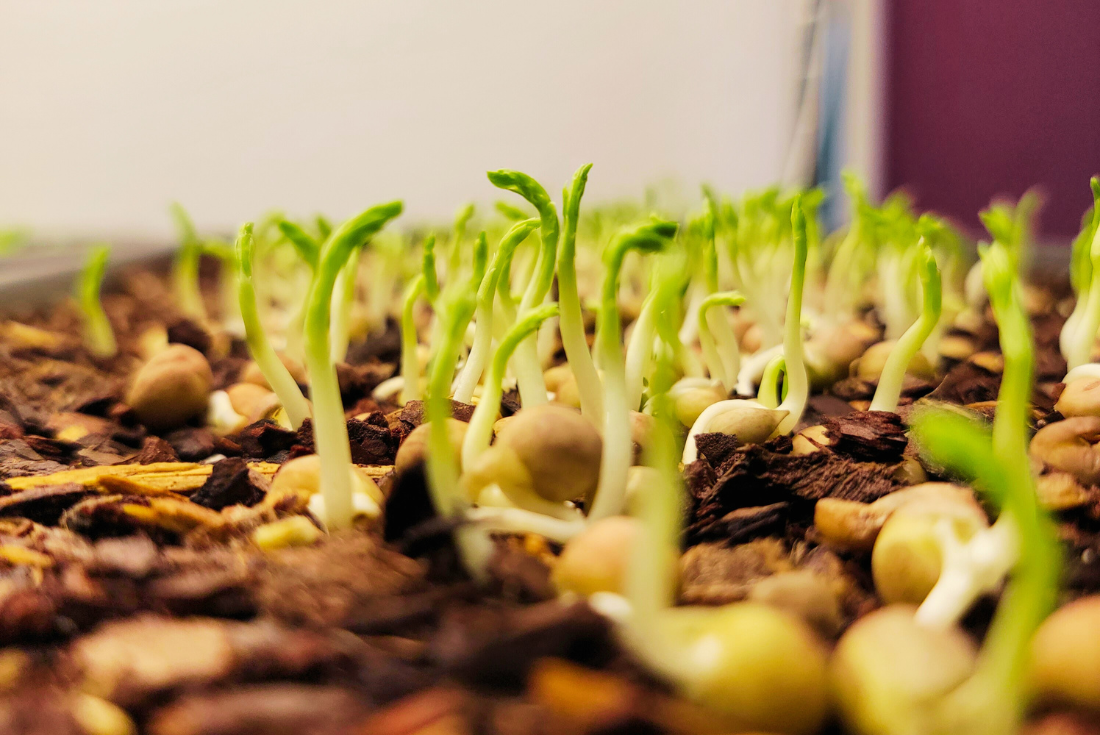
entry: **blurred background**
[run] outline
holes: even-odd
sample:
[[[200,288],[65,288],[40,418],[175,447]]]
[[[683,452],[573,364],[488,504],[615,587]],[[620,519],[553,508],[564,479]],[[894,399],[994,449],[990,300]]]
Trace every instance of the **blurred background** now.
[[[580,163],[593,161],[590,198],[642,197],[649,186],[661,186],[694,201],[701,181],[734,192],[779,181],[835,186],[842,167],[860,171],[877,195],[907,185],[919,203],[976,228],[976,212],[996,194],[1016,196],[1035,183],[1047,193],[1041,234],[1053,242],[1070,237],[1090,200],[1087,179],[1100,169],[1100,4],[1092,0],[683,0],[679,2],[560,0],[552,4],[485,1],[324,2],[253,0],[0,0],[0,227],[27,227],[39,238],[118,238],[139,242],[169,242],[173,232],[166,205],[176,199],[190,209],[200,229],[228,231],[274,207],[300,215],[321,211],[338,218],[374,202],[404,197],[409,218],[447,218],[465,201],[497,198],[483,172],[500,166],[525,170],[548,184],[565,182]],[[843,216],[843,202],[836,198],[825,212],[835,225]]]

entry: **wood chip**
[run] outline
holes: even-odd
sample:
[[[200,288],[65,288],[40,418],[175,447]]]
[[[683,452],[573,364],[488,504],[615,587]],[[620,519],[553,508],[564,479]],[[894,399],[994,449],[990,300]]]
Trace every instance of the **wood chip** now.
[[[108,493],[119,493],[157,496],[172,493],[189,493],[201,487],[212,472],[213,465],[206,464],[175,462],[148,464],[128,464],[71,469],[40,476],[10,478],[7,483],[16,491],[42,486],[74,483]],[[266,462],[249,463],[249,467],[270,479],[282,465]],[[360,466],[373,479],[379,479],[392,472],[392,466],[386,465]]]

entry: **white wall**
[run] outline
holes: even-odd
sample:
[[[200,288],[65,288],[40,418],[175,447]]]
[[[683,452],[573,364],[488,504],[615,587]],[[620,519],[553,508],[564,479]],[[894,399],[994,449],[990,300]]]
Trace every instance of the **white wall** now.
[[[170,231],[165,204],[176,198],[190,208],[201,227],[228,229],[276,205],[302,215],[321,210],[338,217],[378,201],[403,197],[410,216],[445,216],[466,200],[497,198],[483,173],[489,168],[516,167],[537,176],[555,196],[579,163],[594,161],[589,196],[640,195],[645,185],[673,174],[690,194],[702,179],[733,190],[779,178],[792,126],[795,94],[796,0],[633,0],[324,2],[313,0],[0,0],[0,226],[21,223],[41,233],[165,237]]]

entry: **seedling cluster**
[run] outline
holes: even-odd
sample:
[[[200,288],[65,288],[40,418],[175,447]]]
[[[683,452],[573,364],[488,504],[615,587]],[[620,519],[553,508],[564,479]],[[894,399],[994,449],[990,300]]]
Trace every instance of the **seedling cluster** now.
[[[182,313],[213,330],[240,323],[261,389],[213,392],[206,359],[174,348],[149,357],[134,381],[133,406],[163,429],[196,419],[207,401],[221,421],[271,419],[295,430],[310,422],[316,456],[288,462],[273,485],[284,498],[300,494],[317,525],[284,519],[252,536],[265,549],[318,542],[323,536],[383,522],[387,494],[353,465],[338,367],[357,345],[388,329],[400,337],[400,371],[374,389],[373,402],[393,414],[422,405],[422,425],[401,437],[395,493],[422,468],[432,514],[446,523],[466,574],[480,584],[492,581],[491,559],[502,537],[539,538],[561,549],[552,575],[564,600],[580,596],[610,617],[637,658],[730,731],[817,733],[831,712],[856,733],[1012,733],[1028,713],[1031,640],[1059,600],[1061,552],[1040,492],[1051,474],[1089,488],[1099,484],[1100,368],[1093,362],[1100,322],[1100,180],[1091,180],[1096,203],[1074,244],[1070,279],[1077,299],[1060,334],[1060,349],[1070,368],[1056,409],[1032,440],[1035,363],[1027,278],[1038,198],[1029,193],[1015,204],[997,202],[981,214],[991,239],[970,268],[962,234],[897,194],[876,205],[856,176],[844,175],[853,218],[844,232],[824,234],[816,217],[821,191],[771,188],[732,199],[705,187],[697,211],[688,214],[624,205],[581,206],[592,168],[588,163],[564,187],[559,207],[538,180],[515,170],[490,171],[490,185],[518,196],[486,213],[464,205],[448,229],[404,230],[390,226],[404,204],[378,204],[334,227],[324,218],[295,222],[278,213],[241,227],[235,245],[200,237],[182,207],[173,207],[182,238],[171,281]],[[789,494],[783,513],[816,501],[815,528],[806,543],[868,556],[879,608],[840,631],[838,603],[809,576],[781,580],[757,597],[710,607],[680,604],[682,544],[699,530],[689,522],[710,489],[688,485],[718,478],[725,503],[740,510],[731,462],[776,455],[805,467],[845,451],[842,427],[813,400],[826,391],[849,402],[859,442],[913,442],[891,478],[892,490],[864,500]],[[89,350],[102,359],[119,351],[98,296],[109,250],[94,250],[76,288]],[[994,401],[947,406],[931,389],[959,363],[998,376]],[[208,315],[197,278],[202,254],[217,256],[227,299],[219,321]],[[976,647],[964,631],[967,616],[981,599],[999,599],[990,631]],[[799,614],[789,592],[832,601],[825,612]],[[979,348],[978,328],[990,310],[999,350]],[[471,406],[468,422],[456,420],[455,406]],[[858,455],[852,473],[874,463]],[[1042,696],[1064,693],[1051,683]]]

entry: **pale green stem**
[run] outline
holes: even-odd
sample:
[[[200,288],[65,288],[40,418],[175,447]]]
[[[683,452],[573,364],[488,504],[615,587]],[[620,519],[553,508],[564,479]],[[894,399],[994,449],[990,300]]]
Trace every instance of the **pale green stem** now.
[[[630,339],[627,346],[624,371],[627,400],[630,410],[639,410],[644,389],[644,380],[653,365],[654,349],[655,322],[653,313],[656,293],[655,287],[643,302],[639,315],[633,324]]]
[[[401,362],[402,388],[399,401],[403,404],[420,399],[418,344],[417,332],[415,322],[415,306],[417,298],[425,292],[425,279],[423,274],[418,274],[406,287],[402,300],[401,335]]]
[[[481,398],[474,411],[468,426],[462,449],[463,467],[471,467],[480,455],[490,446],[493,425],[498,417],[503,391],[503,379],[508,363],[518,346],[538,329],[544,321],[558,314],[558,304],[552,303],[540,306],[524,315],[509,331],[499,344],[491,362],[483,387]]]
[[[310,293],[305,332],[305,354],[313,404],[313,426],[316,451],[321,460],[321,489],[330,530],[350,527],[353,516],[351,477],[351,456],[345,417],[335,365],[331,359],[331,347],[329,343],[332,294],[336,278],[352,251],[361,246],[390,220],[402,211],[402,203],[395,202],[372,208],[347,221],[334,231],[324,245]]]
[[[766,408],[775,409],[780,405],[779,387],[779,379],[785,372],[785,357],[781,354],[776,354],[768,363],[764,370],[758,391],[757,402]]]
[[[540,248],[534,274],[527,284],[518,309],[520,319],[527,312],[543,303],[552,285],[556,264],[556,258],[560,227],[556,210],[545,189],[530,177],[518,172],[502,170],[488,173],[489,180],[496,186],[517,193],[534,205],[540,216],[542,248]],[[514,360],[514,366],[522,403],[526,407],[544,404],[549,400],[538,356],[536,335],[532,334],[517,349]]]
[[[358,248],[352,252],[337,278],[333,296],[334,301],[333,306],[334,316],[330,338],[331,344],[331,354],[333,362],[343,362],[346,357],[348,347],[350,340],[350,324],[352,307],[355,300],[359,262],[362,251]]]
[[[206,322],[206,312],[199,284],[199,268],[202,249],[202,244],[197,235],[193,224],[187,212],[177,203],[173,203],[170,208],[181,236],[181,245],[176,257],[172,274],[175,295],[180,309],[185,316],[200,322]]]
[[[1097,332],[1100,328],[1100,228],[1097,228],[1090,247],[1089,256],[1092,266],[1092,276],[1085,307],[1076,328],[1076,332],[1070,340],[1070,347],[1067,357],[1069,370],[1091,361],[1092,350],[1095,344]]]
[[[934,256],[923,240],[918,246],[924,251],[920,272],[923,294],[922,315],[905,332],[897,342],[884,364],[869,410],[893,412],[897,410],[905,375],[910,363],[939,322],[942,305],[942,291],[940,274]]]
[[[85,342],[90,352],[99,357],[108,358],[117,354],[117,344],[113,329],[101,303],[101,288],[111,250],[109,245],[100,245],[92,248],[89,252],[85,267],[78,280],[76,294],[83,318]]]
[[[788,411],[788,415],[779,424],[775,432],[776,436],[790,433],[801,419],[809,394],[808,377],[803,354],[801,317],[807,255],[806,218],[801,205],[801,197],[797,197],[792,210],[793,239],[795,252],[785,323],[784,352],[787,389],[787,395],[778,408]]]
[[[290,372],[270,344],[260,318],[253,280],[253,268],[254,248],[252,234],[252,223],[245,223],[241,228],[236,245],[239,272],[238,283],[238,302],[245,327],[246,339],[250,353],[264,377],[282,405],[292,426],[296,429],[310,416],[309,404]]]
[[[602,290],[596,340],[604,376],[604,424],[603,447],[597,494],[588,515],[591,521],[621,513],[632,452],[629,397],[626,391],[626,379],[622,340],[622,328],[617,302],[620,272],[624,258],[629,251],[654,252],[664,247],[676,231],[676,224],[657,221],[620,237],[609,247],[607,267]]]
[[[740,366],[740,353],[736,338],[725,317],[720,310],[712,308],[719,306],[738,306],[745,302],[744,296],[735,292],[711,293],[704,299],[698,309],[699,339],[707,367],[712,379],[720,381],[728,394],[735,390]]]
[[[505,234],[478,289],[476,313],[476,328],[473,346],[455,384],[454,400],[470,403],[477,384],[483,374],[491,349],[494,325],[494,305],[502,278],[507,279],[515,249],[524,241],[539,223],[538,219],[529,219],[517,223]],[[514,310],[511,316],[514,322]]]
[[[603,418],[603,400],[601,383],[587,341],[577,283],[576,262],[576,233],[579,216],[579,209],[591,164],[585,164],[574,176],[572,187],[563,194],[564,230],[558,257],[558,293],[561,312],[559,326],[562,343],[569,365],[577,384],[582,414],[596,425],[601,425]]]

